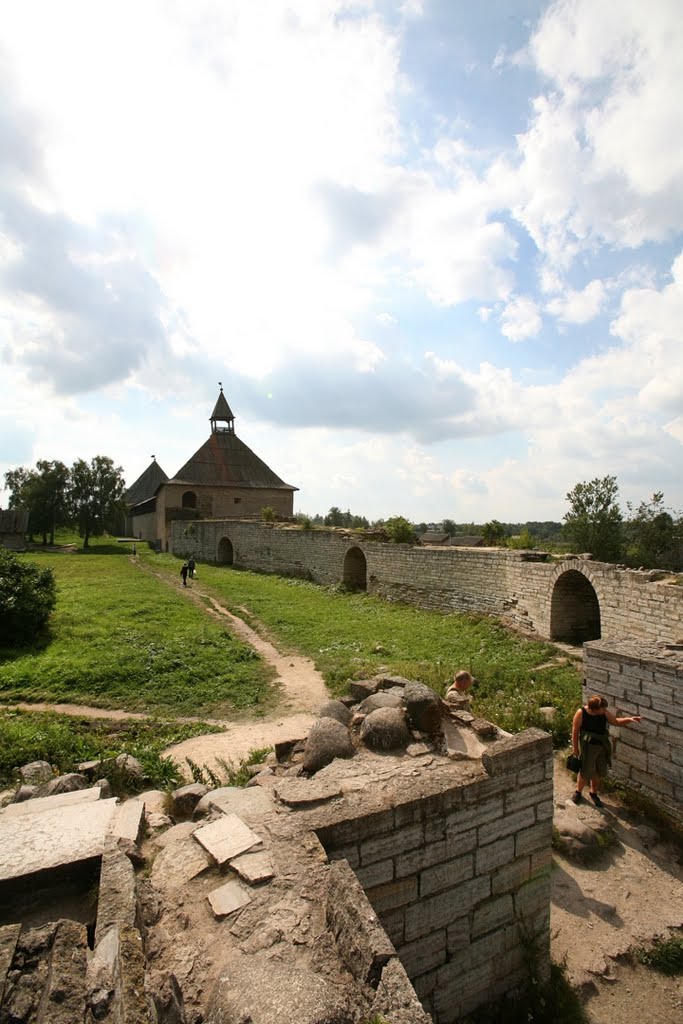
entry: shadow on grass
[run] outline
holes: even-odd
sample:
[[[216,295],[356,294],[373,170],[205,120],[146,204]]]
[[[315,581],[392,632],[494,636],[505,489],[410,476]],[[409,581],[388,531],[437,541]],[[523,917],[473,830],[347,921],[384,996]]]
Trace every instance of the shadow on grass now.
[[[23,642],[19,642],[11,646],[0,643],[0,665],[8,663],[24,657],[37,655],[43,652],[50,646],[53,641],[53,637],[50,630],[48,629],[33,637],[30,641]]]

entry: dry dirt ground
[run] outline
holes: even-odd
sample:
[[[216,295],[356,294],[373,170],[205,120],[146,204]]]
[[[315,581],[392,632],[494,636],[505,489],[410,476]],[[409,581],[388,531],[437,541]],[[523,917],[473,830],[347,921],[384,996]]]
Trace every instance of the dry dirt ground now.
[[[587,825],[610,831],[613,843],[589,866],[555,853],[552,879],[551,948],[553,961],[565,964],[567,980],[580,992],[592,1024],[679,1024],[683,1021],[683,976],[667,977],[637,964],[626,952],[636,946],[648,946],[658,937],[681,934],[683,927],[683,853],[644,818],[628,809],[613,793],[603,793],[605,808],[600,810],[585,801],[577,807],[570,801],[575,782],[558,754],[555,770],[555,814],[574,814]],[[323,681],[310,660],[283,654],[215,601],[207,608],[197,585],[185,593],[212,614],[228,618],[234,630],[276,668],[281,694],[279,711],[252,721],[223,722],[225,733],[196,737],[165,751],[185,770],[187,759],[216,768],[216,757],[236,762],[253,749],[272,745],[279,740],[305,736],[321,703],[330,698]],[[69,705],[49,705],[52,710],[97,717],[124,717],[126,713]]]

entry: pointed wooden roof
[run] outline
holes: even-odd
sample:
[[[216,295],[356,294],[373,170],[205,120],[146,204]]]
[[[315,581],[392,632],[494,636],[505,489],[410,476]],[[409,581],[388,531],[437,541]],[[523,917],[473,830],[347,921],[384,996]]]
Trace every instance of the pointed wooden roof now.
[[[167,481],[168,477],[154,458],[152,462],[124,494],[124,500],[128,506],[136,505],[154,496],[160,485]]]
[[[284,482],[243,442],[233,433],[226,431],[214,431],[204,444],[176,474],[168,483],[177,484],[242,487],[279,489],[295,491],[299,489]]]
[[[222,386],[213,411],[210,418],[211,422],[218,421],[224,421],[229,422],[234,420],[234,416],[224,395]]]

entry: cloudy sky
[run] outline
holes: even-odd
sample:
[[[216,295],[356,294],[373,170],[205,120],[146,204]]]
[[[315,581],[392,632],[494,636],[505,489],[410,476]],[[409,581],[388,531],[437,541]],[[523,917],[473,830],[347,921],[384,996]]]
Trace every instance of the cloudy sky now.
[[[236,418],[236,431],[284,480],[299,487],[294,508],[313,514],[336,505],[373,518],[401,514],[415,521],[562,519],[566,493],[576,482],[615,473],[623,503],[663,491],[667,505],[683,508],[683,11],[679,0],[484,0],[81,0],[11,0],[3,6],[0,48],[0,472],[38,460],[111,455],[131,484],[154,455],[171,476],[205,440],[220,379]]]

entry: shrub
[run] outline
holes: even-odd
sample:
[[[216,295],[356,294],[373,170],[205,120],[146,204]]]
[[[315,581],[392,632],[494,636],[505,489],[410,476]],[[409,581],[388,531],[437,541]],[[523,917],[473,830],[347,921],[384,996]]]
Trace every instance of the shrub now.
[[[0,547],[0,643],[12,644],[33,638],[36,633],[43,630],[56,603],[56,586],[52,569],[41,568],[21,559],[6,549]]]
[[[415,540],[415,529],[414,525],[402,516],[396,516],[385,521],[383,528],[390,540],[395,543],[407,543],[412,544]]]
[[[683,974],[683,939],[679,937],[672,937],[666,940],[658,940],[651,949],[640,947],[634,950],[635,958],[645,966],[667,975]]]
[[[275,510],[270,506],[266,506],[261,509],[261,519],[263,522],[270,523],[274,522],[275,518]]]

